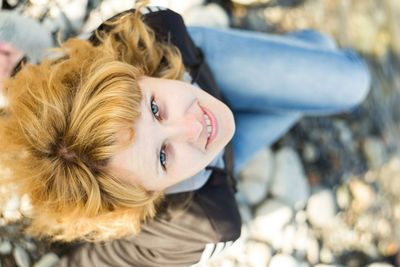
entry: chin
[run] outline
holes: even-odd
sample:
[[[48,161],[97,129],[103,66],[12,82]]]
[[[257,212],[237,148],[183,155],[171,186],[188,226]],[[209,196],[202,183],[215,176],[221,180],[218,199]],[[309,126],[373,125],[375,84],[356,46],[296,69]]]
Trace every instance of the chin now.
[[[226,146],[233,137],[235,132],[236,127],[233,112],[225,105],[224,115],[222,119],[223,119],[224,123],[223,127],[224,129],[224,135],[221,141],[223,144],[221,148],[221,149]]]

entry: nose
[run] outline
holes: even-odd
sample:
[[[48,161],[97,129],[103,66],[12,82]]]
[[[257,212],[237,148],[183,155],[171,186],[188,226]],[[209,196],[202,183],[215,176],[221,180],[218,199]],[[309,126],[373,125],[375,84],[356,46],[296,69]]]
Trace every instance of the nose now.
[[[192,113],[188,113],[183,117],[165,124],[165,131],[169,138],[187,142],[196,143],[200,136],[203,130],[203,125],[201,121]]]

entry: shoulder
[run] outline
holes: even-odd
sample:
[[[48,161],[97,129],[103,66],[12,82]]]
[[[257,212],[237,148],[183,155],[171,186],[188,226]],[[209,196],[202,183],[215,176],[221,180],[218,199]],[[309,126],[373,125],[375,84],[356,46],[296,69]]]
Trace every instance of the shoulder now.
[[[231,246],[240,236],[242,223],[234,195],[232,189],[224,182],[216,182],[215,179],[222,178],[226,180],[226,177],[215,177],[209,179],[205,186],[198,190],[191,193],[181,193],[168,196],[167,201],[171,203],[178,203],[178,205],[169,205],[165,215],[158,216],[144,225],[140,234],[129,240],[139,247],[155,250],[164,255],[168,255],[168,261],[172,258],[177,261],[193,264],[207,261],[220,253],[225,249]],[[190,201],[187,205],[179,205],[180,203],[187,201],[188,196]]]
[[[148,6],[140,9],[141,19],[151,28],[155,31],[157,39],[158,38],[164,39],[164,34],[170,31],[177,32],[185,27],[184,22],[181,15],[167,8],[158,6]],[[96,40],[94,32],[99,31],[103,31],[108,32],[113,28],[108,24],[113,21],[114,21],[123,16],[129,15],[133,16],[137,9],[128,9],[113,16],[107,19],[102,23],[99,26],[92,34],[88,40],[95,44],[97,40]]]

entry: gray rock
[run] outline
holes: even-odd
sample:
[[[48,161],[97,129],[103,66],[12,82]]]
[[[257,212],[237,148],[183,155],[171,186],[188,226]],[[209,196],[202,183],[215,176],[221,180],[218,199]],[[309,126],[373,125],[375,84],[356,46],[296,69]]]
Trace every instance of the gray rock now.
[[[277,254],[273,256],[270,262],[269,267],[300,267],[300,263],[293,257],[289,255],[281,254]]]
[[[28,253],[22,248],[18,246],[15,246],[13,253],[14,258],[18,267],[29,267],[30,265],[30,259]]]
[[[240,182],[238,183],[239,191],[243,193],[246,202],[251,205],[257,204],[265,198],[271,183],[272,175],[274,168],[274,158],[273,154],[270,149],[266,148],[257,153],[243,168],[239,174]]]
[[[282,243],[282,231],[284,226],[291,220],[293,216],[293,212],[291,208],[281,202],[271,199],[273,200],[267,200],[256,209],[255,216],[254,220],[251,223],[251,235],[255,236],[259,239],[270,243],[275,247],[279,247]]]
[[[22,247],[28,251],[32,252],[37,250],[37,247],[35,243],[31,241],[25,240],[21,240],[21,243]]]
[[[56,254],[52,253],[48,253],[43,256],[42,256],[40,260],[33,265],[33,267],[51,267],[55,266],[58,262],[59,261],[59,257]]]
[[[249,161],[243,168],[240,172],[239,176],[241,180],[262,181],[265,185],[269,185],[272,181],[271,181],[275,168],[275,159],[272,151],[268,148],[264,148],[254,155]]]
[[[387,159],[387,155],[384,143],[383,144],[382,140],[374,137],[369,137],[364,141],[363,146],[364,153],[366,157],[371,168],[378,168],[382,166],[386,161]]]
[[[318,158],[318,154],[317,149],[312,143],[306,142],[303,147],[303,157],[305,161],[311,163],[315,162]]]
[[[253,218],[253,216],[249,206],[248,205],[240,204],[239,202],[238,206],[241,217],[243,223],[247,223],[251,221]]]
[[[332,222],[335,216],[336,212],[336,206],[334,196],[330,190],[324,189],[322,190],[318,190],[316,193],[312,194],[308,201],[307,208],[307,213],[309,220],[313,225],[321,228],[329,226]]]
[[[353,139],[353,135],[351,130],[345,122],[341,120],[334,120],[334,125],[337,130],[338,128],[339,133],[339,137],[342,142],[347,145],[351,145],[352,147],[353,143],[352,141]]]
[[[238,184],[238,190],[242,192],[245,198],[246,203],[250,205],[254,205],[259,203],[266,197],[267,193],[267,188],[265,184],[261,181],[247,180],[243,180],[245,181],[239,181]]]
[[[6,240],[5,240],[0,243],[0,254],[2,255],[6,255],[11,253],[12,249],[12,245],[10,241]]]
[[[12,43],[19,49],[23,51],[29,58],[32,63],[38,63],[46,54],[46,49],[52,47],[53,43],[50,32],[41,24],[31,18],[22,15],[17,12],[1,10],[0,21],[0,40]]]
[[[306,177],[304,171],[302,164],[298,155],[293,149],[288,147],[284,147],[276,153],[276,168],[273,180],[271,187],[271,192],[272,194],[290,205],[295,208],[300,209],[305,205],[310,194],[310,190],[308,182]]]

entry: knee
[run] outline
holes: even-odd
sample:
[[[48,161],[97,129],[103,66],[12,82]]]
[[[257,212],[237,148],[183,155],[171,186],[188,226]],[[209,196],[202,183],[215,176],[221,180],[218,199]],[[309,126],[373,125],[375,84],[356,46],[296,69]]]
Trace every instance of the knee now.
[[[352,68],[349,74],[351,80],[349,88],[346,89],[350,91],[349,92],[348,102],[349,108],[353,108],[363,102],[367,96],[370,90],[371,86],[371,76],[369,68],[365,60],[361,58],[358,54],[351,50],[346,50],[347,56],[351,58],[353,63]]]

